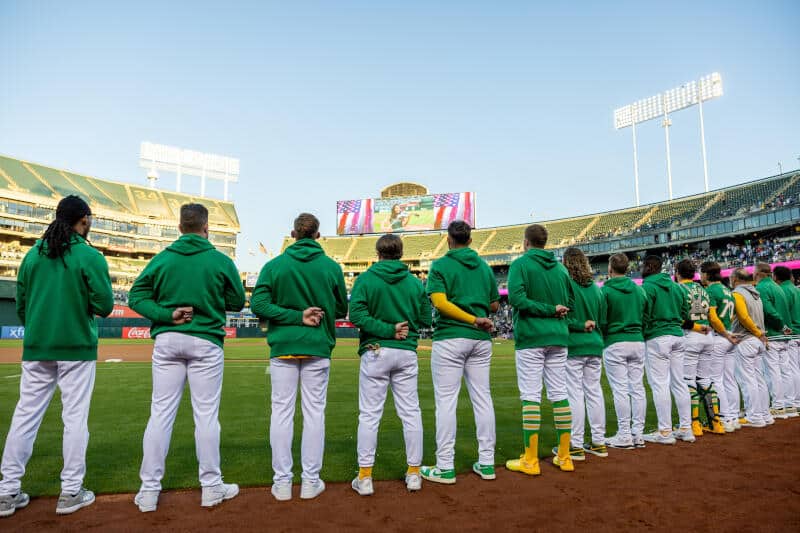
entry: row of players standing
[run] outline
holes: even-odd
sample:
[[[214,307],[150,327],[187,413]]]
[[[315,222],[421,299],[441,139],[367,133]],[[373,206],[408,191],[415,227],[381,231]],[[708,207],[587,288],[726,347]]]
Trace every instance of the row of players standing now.
[[[475,412],[479,449],[473,470],[484,479],[494,479],[495,424],[489,382],[492,322],[487,318],[499,299],[492,271],[470,248],[470,227],[458,221],[448,227],[449,253],[432,265],[427,291],[402,262],[402,240],[388,234],[377,241],[378,262],[356,280],[350,303],[350,318],[361,329],[358,451],[359,476],[351,484],[359,494],[370,494],[378,426],[388,388],[392,387],[396,407],[403,422],[408,466],[405,483],[411,491],[421,489],[421,477],[440,483],[454,483],[455,413],[462,375],[466,381]],[[576,248],[564,256],[569,272],[544,247],[548,236],[544,227],[533,225],[525,231],[525,255],[513,263],[509,276],[510,299],[513,304],[525,454],[506,464],[512,470],[538,475],[538,440],[542,379],[547,385],[559,438],[553,463],[570,472],[581,449],[585,401],[592,428],[592,440],[584,449],[605,456],[604,411],[599,383],[603,329],[607,372],[614,392],[620,431],[610,442],[622,448],[640,444],[646,402],[641,381],[645,334],[657,348],[682,335],[687,298],[656,274],[642,292],[626,275],[627,257],[613,256],[610,266],[612,278],[602,292],[592,283],[587,260]],[[54,222],[20,267],[18,311],[28,330],[24,344],[20,396],[5,445],[0,486],[0,516],[7,516],[29,503],[20,483],[42,418],[56,385],[62,389],[65,461],[57,513],[68,514],[93,503],[94,495],[82,486],[88,437],[87,420],[98,347],[93,315],[108,316],[113,303],[106,261],[87,244],[92,212],[80,198],[70,197],[61,201]],[[153,392],[150,417],[144,437],[141,488],[134,501],[143,513],[157,508],[171,432],[184,384],[189,382],[196,427],[195,435],[203,506],[213,506],[238,495],[238,486],[221,481],[218,415],[223,366],[224,312],[242,308],[244,296],[234,264],[209,244],[207,210],[192,203],[181,208],[180,238],[150,262],[132,287],[130,305],[153,322]],[[331,353],[335,343],[335,318],[346,315],[348,306],[342,271],[317,244],[319,221],[311,214],[298,216],[292,234],[297,242],[263,268],[251,301],[253,312],[268,320],[272,387],[270,431],[274,476],[271,492],[279,500],[291,500],[293,419],[298,384],[302,394],[303,426],[301,499],[313,499],[325,490],[320,474],[324,447],[324,416]],[[432,357],[436,412],[437,465],[422,467],[422,427],[417,391],[417,337],[431,319],[428,296],[437,310]],[[656,351],[648,368],[662,432],[649,437],[656,442],[668,442],[670,372],[683,348]],[[44,309],[75,318],[77,335],[53,337],[39,315]],[[751,394],[749,418],[757,426],[763,403],[758,383]],[[743,326],[753,338],[762,337],[756,308]],[[53,301],[53,284],[72,297]],[[733,336],[726,330],[718,333],[734,344],[748,333]],[[688,435],[683,415],[677,435]],[[606,304],[595,308],[598,296]]]

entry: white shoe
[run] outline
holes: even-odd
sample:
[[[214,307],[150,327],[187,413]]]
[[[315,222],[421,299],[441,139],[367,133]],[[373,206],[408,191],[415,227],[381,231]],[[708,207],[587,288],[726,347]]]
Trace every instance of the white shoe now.
[[[156,511],[160,492],[156,490],[150,491],[141,490],[135,495],[134,502],[142,513]]]
[[[785,411],[787,418],[794,418],[800,416],[796,407],[787,407],[786,406]]]
[[[644,441],[649,442],[668,445],[673,445],[676,443],[676,439],[671,435],[673,434],[664,435],[657,431],[652,433],[646,434],[642,437]]]
[[[91,505],[95,500],[95,496],[93,492],[82,487],[76,494],[70,495],[62,492],[58,499],[56,511],[57,515],[64,515],[73,513],[84,507]]]
[[[762,428],[766,427],[767,424],[763,421],[751,421],[745,418],[743,418],[740,422],[740,427]]]
[[[618,449],[634,449],[635,447],[633,439],[631,436],[622,436],[618,434],[612,437],[611,437],[606,440],[606,445]]]
[[[739,418],[738,418],[733,421],[735,429],[738,430],[742,429],[743,426]]]
[[[15,495],[8,495],[0,496],[0,517],[5,517],[13,515],[17,509],[25,508],[29,503],[30,499],[28,494],[20,491]]]
[[[771,408],[770,413],[774,418],[779,419],[786,419],[790,418],[786,411],[785,408],[779,408],[777,409],[772,409]]]
[[[221,503],[225,500],[231,499],[235,497],[239,494],[239,488],[237,484],[228,484],[222,483],[214,486],[202,488],[202,498],[201,507],[212,507]]]
[[[727,421],[723,421],[723,427],[726,433],[731,433],[735,431],[736,427],[733,421],[729,420],[725,420]]]
[[[678,440],[691,443],[695,442],[696,438],[693,433],[691,428],[684,428],[678,429],[673,431],[673,437]]]
[[[646,444],[644,438],[640,435],[635,435],[632,437],[635,448],[639,449],[644,448],[646,448]]]
[[[775,419],[773,416],[769,415],[768,415],[764,417],[764,423],[767,425],[772,425],[775,423]]]
[[[281,501],[288,501],[292,499],[292,482],[286,482],[284,483],[276,483],[272,485],[271,489],[271,493],[276,500]]]
[[[320,479],[316,481],[304,480],[302,482],[300,496],[301,499],[311,499],[315,498],[321,494],[325,489],[325,484],[323,480]]]
[[[368,496],[374,494],[374,489],[372,479],[371,477],[367,477],[363,478],[356,477],[351,484],[352,489],[362,496]]]
[[[412,492],[421,490],[422,484],[422,479],[420,475],[416,474],[407,474],[405,477],[406,486],[408,491]]]

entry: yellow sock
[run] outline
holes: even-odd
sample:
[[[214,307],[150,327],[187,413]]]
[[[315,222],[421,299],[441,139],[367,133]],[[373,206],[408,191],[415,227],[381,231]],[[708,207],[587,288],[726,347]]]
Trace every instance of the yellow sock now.
[[[359,473],[358,475],[359,479],[370,478],[372,477],[372,467],[359,467]]]
[[[529,438],[528,446],[525,447],[525,452],[524,457],[525,461],[529,463],[538,462],[538,434],[532,434]]]
[[[419,475],[420,473],[420,466],[413,466],[409,465],[407,471],[407,475]]]

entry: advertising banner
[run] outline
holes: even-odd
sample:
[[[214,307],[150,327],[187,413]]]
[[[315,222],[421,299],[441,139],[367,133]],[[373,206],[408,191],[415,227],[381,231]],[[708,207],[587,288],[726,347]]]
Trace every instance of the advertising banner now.
[[[337,202],[337,235],[353,235],[379,233],[425,231],[446,229],[449,223],[455,220],[463,220],[475,228],[475,195],[472,191],[460,193],[434,194],[418,196],[349,200]]]
[[[133,311],[130,307],[126,306],[118,305],[114,305],[113,309],[111,313],[108,318],[142,318],[141,315]]]
[[[0,338],[5,339],[24,339],[25,326],[3,326],[0,334]]]
[[[122,327],[122,339],[150,339],[151,337],[149,327]],[[237,338],[237,330],[233,327],[225,327],[225,338]]]

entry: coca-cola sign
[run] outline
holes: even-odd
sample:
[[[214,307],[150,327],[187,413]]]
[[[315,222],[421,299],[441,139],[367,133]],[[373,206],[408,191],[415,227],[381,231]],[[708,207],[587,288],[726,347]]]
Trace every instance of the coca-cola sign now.
[[[150,331],[150,327],[123,327],[122,332],[122,338],[127,339],[151,339]]]

